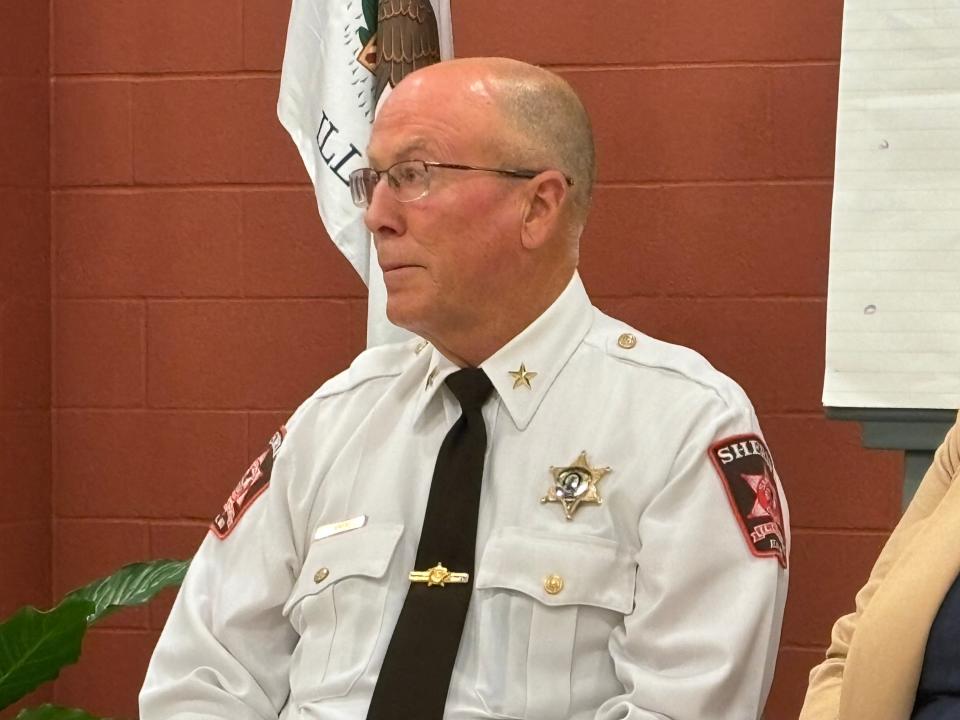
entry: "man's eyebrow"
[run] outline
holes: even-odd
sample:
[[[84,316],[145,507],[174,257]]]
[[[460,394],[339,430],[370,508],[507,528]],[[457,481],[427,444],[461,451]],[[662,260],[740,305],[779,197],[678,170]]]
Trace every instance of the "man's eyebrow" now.
[[[429,141],[424,138],[415,138],[400,146],[392,154],[393,162],[399,162],[404,160],[413,159],[410,155],[418,155],[429,149],[430,145]],[[377,162],[378,159],[376,155],[372,154],[368,147],[368,159],[373,167],[381,164]]]
[[[395,156],[401,159],[407,159],[411,154],[421,152],[429,148],[429,142],[423,138],[417,138],[400,147]]]

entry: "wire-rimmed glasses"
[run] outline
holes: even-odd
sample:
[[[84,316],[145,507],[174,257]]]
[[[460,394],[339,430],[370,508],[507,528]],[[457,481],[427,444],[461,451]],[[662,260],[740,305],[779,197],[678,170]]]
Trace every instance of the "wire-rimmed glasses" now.
[[[386,176],[388,186],[399,202],[411,202],[422,198],[429,193],[431,169],[436,168],[467,171],[475,171],[495,173],[503,176],[527,179],[535,177],[545,170],[507,169],[480,167],[467,165],[418,160],[399,161],[381,172],[369,167],[356,169],[349,174],[349,181],[352,199],[356,207],[367,208],[374,190],[382,177]],[[567,185],[572,187],[573,181],[569,176],[563,175]]]

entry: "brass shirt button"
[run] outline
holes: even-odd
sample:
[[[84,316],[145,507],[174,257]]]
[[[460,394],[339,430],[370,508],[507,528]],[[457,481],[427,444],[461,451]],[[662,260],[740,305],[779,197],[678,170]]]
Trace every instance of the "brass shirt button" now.
[[[544,588],[547,593],[551,595],[555,595],[561,592],[564,586],[564,582],[561,576],[553,574],[546,577],[544,581]]]
[[[314,575],[314,579],[315,583],[320,583],[324,581],[329,575],[329,571],[327,567],[323,567],[318,569]]]
[[[636,336],[630,333],[624,333],[619,336],[618,340],[618,344],[621,348],[626,349],[631,349],[635,347],[637,343],[637,339]]]

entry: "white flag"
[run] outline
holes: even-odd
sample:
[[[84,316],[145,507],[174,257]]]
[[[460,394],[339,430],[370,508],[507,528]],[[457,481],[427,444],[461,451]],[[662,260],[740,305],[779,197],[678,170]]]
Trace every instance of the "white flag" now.
[[[318,208],[328,234],[370,289],[367,332],[368,346],[404,339],[410,335],[388,322],[385,313],[385,289],[369,233],[363,223],[363,211],[352,204],[348,182],[350,171],[367,165],[366,150],[376,106],[374,87],[394,84],[406,74],[435,60],[437,40],[441,60],[452,57],[452,27],[448,0],[302,0],[293,0],[283,63],[277,115],[298,148],[316,192]],[[433,36],[432,23],[436,22],[437,36]]]

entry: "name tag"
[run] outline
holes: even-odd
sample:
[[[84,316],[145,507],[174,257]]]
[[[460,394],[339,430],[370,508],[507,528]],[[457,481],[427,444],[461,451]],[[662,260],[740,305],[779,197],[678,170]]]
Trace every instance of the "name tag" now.
[[[315,533],[313,539],[317,540],[325,538],[348,531],[363,527],[367,521],[367,515],[360,515],[353,518],[338,522],[320,526]]]

